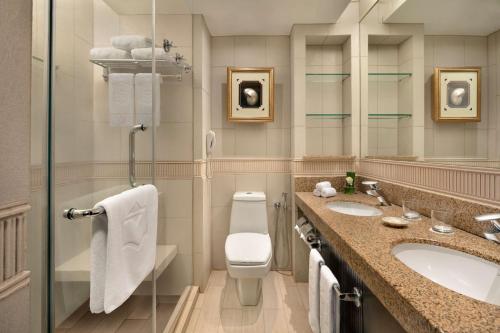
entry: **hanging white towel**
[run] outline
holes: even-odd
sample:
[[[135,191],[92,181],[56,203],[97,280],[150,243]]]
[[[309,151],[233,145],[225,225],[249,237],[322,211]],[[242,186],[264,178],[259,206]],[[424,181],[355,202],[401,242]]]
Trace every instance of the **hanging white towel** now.
[[[320,192],[321,196],[326,198],[335,196],[336,195],[336,191],[335,188],[329,187],[331,188],[322,188]]]
[[[153,48],[150,47],[146,48],[136,48],[131,51],[132,58],[136,60],[151,60],[152,58],[152,49]],[[172,62],[173,63],[175,63],[175,58],[169,54],[165,52],[163,48],[155,48],[155,59],[158,60],[168,60]]]
[[[110,124],[111,127],[131,127],[134,123],[134,74],[130,73],[112,73],[109,75],[108,94],[108,104]]]
[[[153,185],[144,185],[107,198],[96,204],[95,207],[103,207],[107,213],[93,217],[92,225],[91,256],[90,291],[90,309],[92,313],[110,313],[126,301],[139,285],[153,269],[155,265],[158,209],[158,191]]]
[[[321,266],[320,283],[320,333],[340,333],[340,317],[339,308],[340,310],[339,298],[337,290],[334,286],[340,287],[338,281],[329,268],[325,265]]]
[[[92,48],[90,51],[90,59],[131,59],[131,53],[128,51],[123,50],[114,48],[112,47],[104,47],[100,48]]]
[[[308,317],[310,326],[313,333],[319,333],[320,331],[320,267],[324,265],[324,261],[321,255],[315,248],[310,251],[309,262],[309,310]]]
[[[150,38],[139,35],[121,35],[119,36],[115,36],[111,38],[111,42],[112,46],[118,49],[129,51],[136,48],[143,48],[152,47],[152,39]]]
[[[154,108],[155,122],[155,126],[160,126],[160,87],[161,77],[156,73],[154,77],[151,73],[140,73],[135,75],[135,103],[136,123],[148,126],[152,126],[153,102],[153,85],[152,78],[155,77],[154,86],[156,90]]]
[[[315,188],[320,190],[324,188],[331,188],[332,186],[330,182],[328,181],[322,181],[324,182],[320,182],[316,184]]]

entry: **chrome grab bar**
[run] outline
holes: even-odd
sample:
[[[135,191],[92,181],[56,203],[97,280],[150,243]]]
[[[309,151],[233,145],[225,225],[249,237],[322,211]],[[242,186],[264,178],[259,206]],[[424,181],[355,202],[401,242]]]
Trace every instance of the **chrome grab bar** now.
[[[71,220],[90,216],[94,216],[98,215],[105,214],[105,209],[102,207],[96,207],[98,208],[80,210],[73,208],[68,209],[64,210],[63,215],[64,218]]]
[[[148,128],[142,124],[139,124],[132,127],[129,133],[129,182],[131,187],[137,187],[137,185],[135,179],[135,136],[136,132],[140,131],[144,131]]]

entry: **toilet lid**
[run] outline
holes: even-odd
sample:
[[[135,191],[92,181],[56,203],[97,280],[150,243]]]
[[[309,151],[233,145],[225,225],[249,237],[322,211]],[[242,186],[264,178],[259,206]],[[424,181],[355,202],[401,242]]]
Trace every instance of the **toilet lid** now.
[[[269,234],[251,233],[236,233],[228,235],[225,244],[225,252],[227,261],[231,264],[244,266],[263,265],[269,261],[272,252],[271,247],[271,242]]]

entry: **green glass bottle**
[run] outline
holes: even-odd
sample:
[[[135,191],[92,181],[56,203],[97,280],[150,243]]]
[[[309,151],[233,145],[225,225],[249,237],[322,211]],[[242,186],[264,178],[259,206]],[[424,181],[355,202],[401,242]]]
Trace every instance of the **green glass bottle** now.
[[[355,179],[356,175],[354,171],[348,171],[346,174],[346,184],[344,188],[344,193],[347,194],[354,194],[355,192]]]

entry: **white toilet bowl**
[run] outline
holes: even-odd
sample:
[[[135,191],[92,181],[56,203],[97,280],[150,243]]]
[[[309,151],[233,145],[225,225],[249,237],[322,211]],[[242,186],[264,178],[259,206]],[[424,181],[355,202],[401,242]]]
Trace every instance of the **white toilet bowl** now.
[[[266,200],[264,192],[236,192],[233,196],[233,203],[231,212],[230,233],[226,239],[225,246],[226,265],[229,275],[236,280],[239,300],[242,305],[257,305],[261,294],[262,280],[267,274],[271,267],[272,249],[270,237],[268,233]]]

